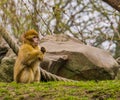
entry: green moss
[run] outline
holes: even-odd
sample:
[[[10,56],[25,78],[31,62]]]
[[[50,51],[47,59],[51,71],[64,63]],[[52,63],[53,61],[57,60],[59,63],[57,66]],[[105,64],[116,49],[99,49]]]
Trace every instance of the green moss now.
[[[93,81],[89,81],[71,82],[44,82],[28,84],[18,84],[14,82],[10,83],[0,83],[0,100],[21,100],[26,99],[31,100],[40,99],[40,98],[44,100],[44,99],[47,100],[83,100],[96,99],[115,100],[115,98],[119,98],[120,96],[120,83],[119,85],[120,81],[118,80],[107,80],[105,81],[99,81],[97,82]]]
[[[12,100],[14,99],[10,96],[5,96],[3,100]]]

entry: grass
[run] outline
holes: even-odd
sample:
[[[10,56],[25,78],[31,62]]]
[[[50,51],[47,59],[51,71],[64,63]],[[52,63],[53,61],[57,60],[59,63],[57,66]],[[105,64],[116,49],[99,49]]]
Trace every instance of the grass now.
[[[28,84],[18,84],[14,82],[10,83],[5,83],[1,82],[0,85],[0,100],[119,100],[120,98],[120,81],[118,80],[107,80],[105,81],[99,81],[97,82],[93,81],[89,81],[71,82],[44,82]]]

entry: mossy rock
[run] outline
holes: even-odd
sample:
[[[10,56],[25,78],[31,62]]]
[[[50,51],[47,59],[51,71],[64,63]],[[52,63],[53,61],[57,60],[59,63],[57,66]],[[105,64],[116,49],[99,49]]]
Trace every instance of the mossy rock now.
[[[0,82],[9,82],[13,81],[13,68],[15,60],[16,59],[11,58],[7,58],[7,57],[3,59],[0,65]]]

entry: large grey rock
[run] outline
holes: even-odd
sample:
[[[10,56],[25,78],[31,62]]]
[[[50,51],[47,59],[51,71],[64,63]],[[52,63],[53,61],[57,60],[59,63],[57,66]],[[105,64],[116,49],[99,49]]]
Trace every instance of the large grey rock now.
[[[118,64],[115,59],[111,56],[111,54],[106,51],[103,50],[98,48],[86,45],[85,45],[78,40],[75,39],[65,35],[50,35],[52,36],[47,36],[43,38],[41,42],[41,46],[44,46],[47,50],[46,57],[48,57],[49,61],[47,60],[49,62],[44,68],[54,74],[68,78],[78,80],[89,80],[93,79],[98,80],[110,79],[114,79],[117,73],[119,65]],[[61,59],[65,62],[64,63],[60,63],[60,59]],[[68,58],[64,60],[64,57],[66,57]],[[54,62],[54,64],[52,63],[50,62]],[[41,66],[43,66],[42,63]],[[59,61],[59,65],[58,63]],[[58,58],[55,58],[56,57]]]

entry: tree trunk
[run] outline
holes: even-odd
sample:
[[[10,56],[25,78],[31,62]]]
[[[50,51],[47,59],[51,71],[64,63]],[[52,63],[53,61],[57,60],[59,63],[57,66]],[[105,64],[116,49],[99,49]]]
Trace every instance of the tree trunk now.
[[[102,0],[107,3],[120,12],[120,0]]]

